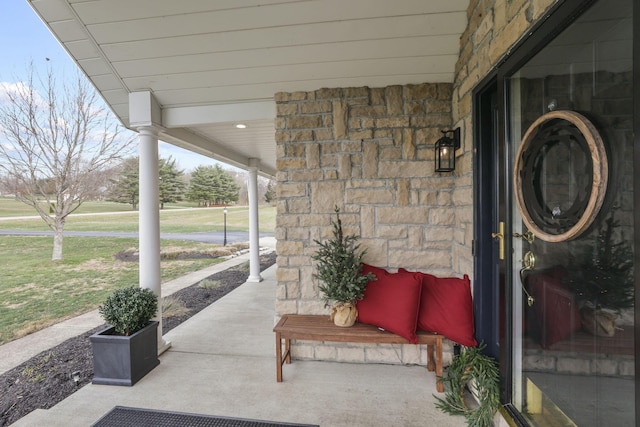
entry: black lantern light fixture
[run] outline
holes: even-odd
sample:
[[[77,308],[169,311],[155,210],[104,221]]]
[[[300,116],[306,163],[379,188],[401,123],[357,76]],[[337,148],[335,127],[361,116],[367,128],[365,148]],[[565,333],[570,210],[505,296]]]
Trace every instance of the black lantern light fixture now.
[[[435,144],[435,172],[450,172],[455,170],[455,153],[456,149],[460,148],[460,127],[451,130],[441,131],[443,135]]]

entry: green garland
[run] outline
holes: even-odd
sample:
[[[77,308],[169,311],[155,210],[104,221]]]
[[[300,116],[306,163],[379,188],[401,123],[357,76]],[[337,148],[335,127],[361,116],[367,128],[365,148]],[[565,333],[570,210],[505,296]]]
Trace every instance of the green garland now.
[[[499,370],[494,359],[482,353],[483,345],[479,347],[470,347],[463,350],[459,356],[455,356],[441,380],[445,386],[445,394],[444,399],[434,395],[437,401],[436,407],[448,414],[465,416],[468,426],[477,427],[491,427],[493,423],[493,417],[500,405],[500,399]],[[475,390],[474,395],[480,405],[471,409],[467,406],[464,399],[466,385],[471,380],[475,380]]]

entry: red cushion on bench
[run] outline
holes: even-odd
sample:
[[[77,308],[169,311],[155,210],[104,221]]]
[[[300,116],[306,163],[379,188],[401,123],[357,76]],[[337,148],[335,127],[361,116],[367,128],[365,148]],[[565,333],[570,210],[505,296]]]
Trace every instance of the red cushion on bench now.
[[[362,274],[373,273],[378,279],[369,282],[365,291],[363,299],[357,302],[358,316],[358,322],[374,325],[403,337],[412,343],[417,344],[416,328],[420,301],[420,296],[422,289],[421,278],[418,274],[408,273],[389,273],[383,269],[364,264]]]
[[[449,339],[462,345],[471,347],[476,346],[473,307],[469,277],[465,274],[462,279],[454,277],[441,278],[425,273],[420,273],[422,277],[422,290],[417,329],[437,333],[443,335]],[[398,271],[407,271],[403,268]]]

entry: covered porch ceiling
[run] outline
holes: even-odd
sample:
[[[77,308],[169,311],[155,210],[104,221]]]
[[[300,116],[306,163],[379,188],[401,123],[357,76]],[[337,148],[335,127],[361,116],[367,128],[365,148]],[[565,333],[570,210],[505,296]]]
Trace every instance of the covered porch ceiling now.
[[[129,127],[129,92],[151,91],[162,108],[162,129],[159,139],[242,168],[248,168],[251,157],[259,160],[259,174],[274,177],[276,169],[275,116],[274,94],[280,92],[311,91],[325,87],[379,87],[428,82],[451,82],[460,47],[460,37],[466,26],[468,0],[80,0],[27,0],[97,89],[124,125]],[[247,129],[236,129],[238,123],[246,124]]]

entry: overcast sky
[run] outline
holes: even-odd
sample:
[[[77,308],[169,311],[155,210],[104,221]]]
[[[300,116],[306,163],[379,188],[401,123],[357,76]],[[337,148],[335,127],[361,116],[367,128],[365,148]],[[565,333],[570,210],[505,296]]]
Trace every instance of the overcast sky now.
[[[39,73],[46,75],[46,68],[49,64],[56,74],[71,76],[75,74],[77,67],[70,57],[53,36],[25,0],[0,0],[0,81],[13,83],[24,78],[31,62]],[[159,155],[164,158],[171,156],[178,160],[179,168],[189,171],[200,165],[212,165],[217,163],[215,160],[160,142]],[[227,169],[232,166],[222,165]]]

